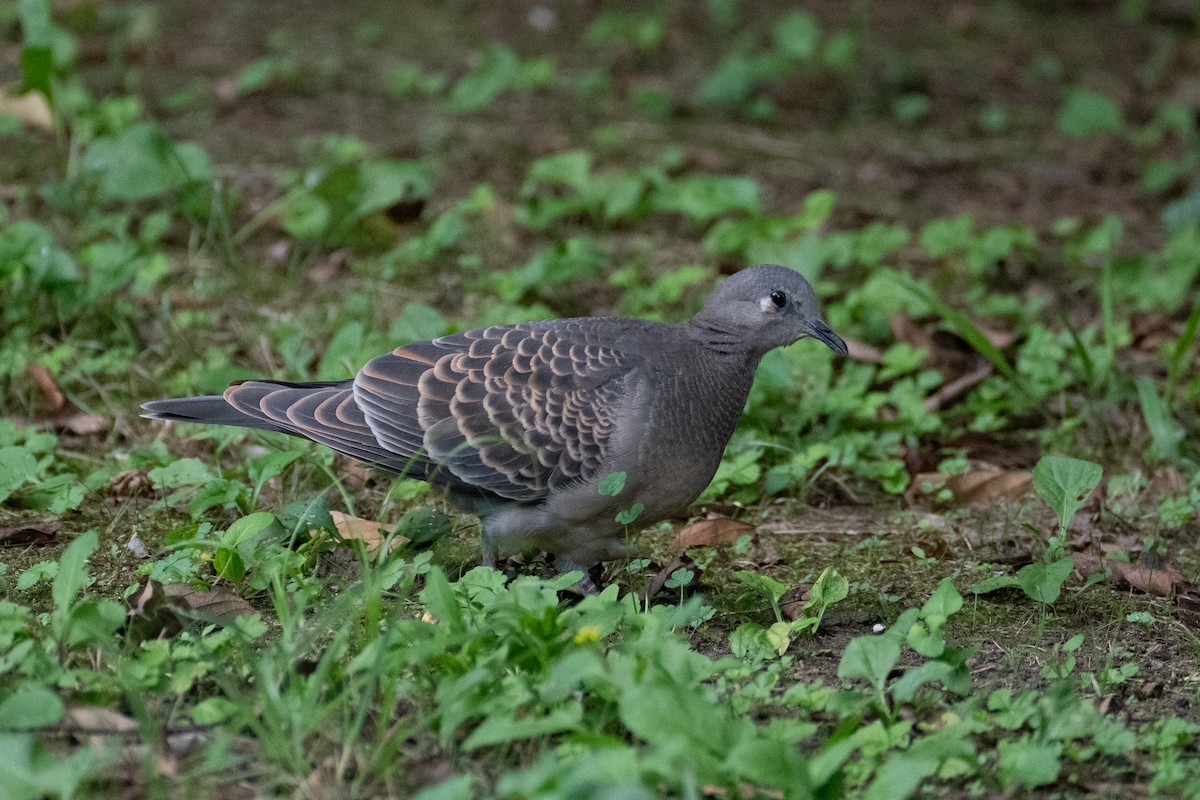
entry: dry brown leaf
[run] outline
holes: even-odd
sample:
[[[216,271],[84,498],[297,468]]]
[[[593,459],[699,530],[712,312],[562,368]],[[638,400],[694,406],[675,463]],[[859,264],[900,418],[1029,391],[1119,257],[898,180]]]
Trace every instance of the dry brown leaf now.
[[[1180,591],[1176,597],[1177,611],[1180,620],[1185,624],[1194,629],[1200,628],[1200,590],[1190,587]]]
[[[172,601],[173,605],[185,611],[196,613],[222,621],[228,621],[239,615],[252,613],[256,610],[244,599],[230,591],[219,587],[208,591],[200,590],[186,584],[166,584],[161,587],[164,595]]]
[[[727,545],[736,542],[742,535],[753,534],[755,526],[710,512],[705,518],[697,521],[679,531],[675,540],[676,546],[683,550],[693,547]]]
[[[57,520],[48,520],[40,522],[29,522],[10,525],[0,526],[0,547],[7,547],[24,546],[34,544],[45,544],[54,540],[62,524]]]
[[[129,609],[126,616],[127,636],[135,642],[174,636],[182,630],[182,622],[166,595],[160,582],[150,580],[133,595],[129,599]]]
[[[52,420],[55,428],[68,431],[74,434],[82,436],[94,435],[105,432],[108,426],[108,420],[101,415],[80,413]]]
[[[359,462],[353,461],[347,458],[341,458],[338,473],[349,486],[356,488],[362,488],[377,473],[374,469]]]
[[[1164,343],[1177,341],[1183,327],[1170,317],[1159,310],[1149,312],[1137,312],[1131,315],[1129,322],[1133,348],[1145,353],[1157,354]]]
[[[694,561],[687,554],[681,554],[665,567],[653,576],[641,596],[643,600],[652,599],[662,590],[665,584],[678,569],[694,569]]]
[[[949,476],[939,473],[922,473],[915,476],[914,484],[921,491],[935,492],[943,488],[949,489],[955,501],[961,505],[977,506],[990,504],[1002,500],[1016,500],[1032,490],[1031,472],[1021,471],[978,470],[964,474]]]
[[[281,239],[270,245],[265,252],[265,259],[268,264],[272,266],[281,266],[287,261],[291,253],[291,245],[290,240],[285,239]]]
[[[939,560],[945,560],[950,557],[951,553],[949,546],[941,538],[932,536],[923,536],[918,538],[913,542],[912,547],[920,548],[926,558],[931,558]]]
[[[1162,681],[1153,680],[1143,683],[1136,691],[1136,696],[1140,699],[1144,700],[1155,699],[1163,696],[1165,692],[1165,685]]]
[[[349,252],[345,249],[340,249],[332,252],[314,264],[307,274],[307,278],[316,285],[322,286],[330,283],[343,273],[348,262]]]
[[[137,558],[145,560],[149,558],[150,554],[144,543],[135,532],[125,544],[125,549],[127,550]]]
[[[108,488],[109,494],[118,497],[129,497],[152,493],[153,485],[145,470],[131,469],[122,472],[113,477]]]
[[[875,364],[880,364],[882,361],[882,353],[878,348],[861,341],[849,338],[844,338],[848,353],[848,357],[856,361]]]
[[[53,113],[44,95],[39,91],[29,91],[22,94],[10,87],[0,88],[0,114],[14,117],[30,127],[34,127],[53,134],[54,128]]]
[[[904,314],[895,314],[890,321],[895,341],[926,349],[928,353],[923,362],[924,367],[939,370],[945,382],[924,401],[927,411],[935,412],[969,391],[992,373],[992,365],[964,339],[955,332],[944,330],[927,331],[921,324]],[[1016,339],[1015,332],[995,324],[982,324],[975,322],[976,327],[988,342],[1000,349],[1010,347]]]
[[[366,545],[368,554],[375,555],[384,542],[387,533],[383,524],[379,522],[350,516],[338,511],[329,512],[339,534],[344,540],[362,540]]]
[[[1183,493],[1187,487],[1187,482],[1174,466],[1165,466],[1150,476],[1147,489],[1149,493],[1156,495],[1175,495]]]
[[[67,707],[61,724],[64,730],[78,736],[86,736],[103,743],[105,737],[120,736],[136,734],[139,726],[132,718],[106,707],[72,704]]]
[[[937,411],[954,399],[964,394],[987,378],[993,371],[992,364],[985,362],[974,370],[942,385],[923,402],[926,410],[932,413]]]
[[[781,612],[784,618],[789,621],[795,621],[802,618],[806,615],[804,605],[810,598],[811,585],[800,585],[788,589],[781,597],[779,603]]]
[[[897,314],[892,316],[889,322],[895,341],[899,343],[906,343],[915,348],[925,348],[932,351],[934,344],[932,336],[912,318],[904,314]]]
[[[745,560],[750,563],[752,570],[777,564],[783,559],[777,549],[770,540],[764,538],[758,542]]]
[[[40,427],[44,426],[82,436],[98,434],[106,430],[109,422],[101,415],[82,413],[78,407],[64,396],[52,372],[43,365],[34,364],[26,366],[26,374],[37,384],[45,399],[51,413],[37,423]]]
[[[1154,596],[1173,597],[1194,588],[1174,564],[1168,563],[1153,567],[1142,564],[1132,564],[1106,559],[1091,553],[1076,553],[1075,557],[1075,571],[1082,577],[1109,569],[1112,574],[1111,580],[1114,587],[1119,589],[1132,588]]]
[[[57,412],[63,410],[67,402],[49,368],[40,364],[31,364],[26,367],[26,374],[32,378],[42,392],[51,410]]]
[[[992,346],[1000,350],[1004,350],[1010,347],[1016,342],[1017,336],[1015,330],[1007,326],[1007,321],[1001,320],[990,320],[986,322],[975,319],[974,323],[977,329]]]

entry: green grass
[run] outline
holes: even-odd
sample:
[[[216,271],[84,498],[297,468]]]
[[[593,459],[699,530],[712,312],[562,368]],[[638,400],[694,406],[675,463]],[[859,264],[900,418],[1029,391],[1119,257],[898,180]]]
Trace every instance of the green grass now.
[[[781,11],[753,3],[653,4],[634,13],[549,6],[534,11],[366,2],[310,15],[256,3],[79,4],[56,11],[38,0],[0,10],[0,83],[39,91],[42,117],[0,93],[0,686],[0,780],[13,797],[621,797],[1194,796],[1199,793],[1195,588],[1200,481],[1197,280],[1200,275],[1200,206],[1193,178],[1200,148],[1182,64],[1196,47],[1195,22],[1125,2],[1118,11],[996,3],[958,8],[947,22],[918,3]],[[138,401],[219,390],[240,377],[337,380],[392,346],[485,324],[585,313],[686,320],[721,275],[759,261],[791,265],[814,282],[830,324],[855,345],[850,359],[800,344],[765,359],[740,426],[700,507],[743,522],[735,541],[679,550],[677,519],[640,533],[632,558],[608,566],[606,592],[577,602],[536,558],[503,574],[478,567],[477,526],[424,484],[369,474],[317,446],[280,436],[141,421]]]

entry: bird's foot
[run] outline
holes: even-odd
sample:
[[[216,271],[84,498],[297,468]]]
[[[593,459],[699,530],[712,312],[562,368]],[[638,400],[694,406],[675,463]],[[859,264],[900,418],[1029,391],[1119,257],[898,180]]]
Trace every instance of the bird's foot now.
[[[591,596],[598,595],[600,591],[586,567],[572,560],[560,556],[555,559],[555,566],[560,575],[576,571],[582,572],[582,578],[576,582],[575,588],[582,596]]]
[[[587,571],[585,571],[582,578],[576,582],[575,587],[582,596],[594,596],[600,594],[600,590]]]

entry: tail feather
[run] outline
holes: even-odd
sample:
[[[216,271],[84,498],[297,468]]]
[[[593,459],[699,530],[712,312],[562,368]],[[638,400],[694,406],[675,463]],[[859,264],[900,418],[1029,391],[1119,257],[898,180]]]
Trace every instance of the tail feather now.
[[[280,426],[264,419],[248,415],[236,409],[227,402],[222,395],[166,399],[145,402],[140,406],[146,413],[141,415],[146,418],[169,421],[224,425],[287,433],[291,432]]]
[[[352,381],[301,383],[251,380],[232,383],[224,395],[156,400],[142,404],[144,418],[168,421],[223,425],[284,433],[318,442],[352,458],[388,471],[421,479],[454,484],[460,483],[451,473],[441,470],[417,447],[403,453],[387,448],[378,441],[353,398]]]

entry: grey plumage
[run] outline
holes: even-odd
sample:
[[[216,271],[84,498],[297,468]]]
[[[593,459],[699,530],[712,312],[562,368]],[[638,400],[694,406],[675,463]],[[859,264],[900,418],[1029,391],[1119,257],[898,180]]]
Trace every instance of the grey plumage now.
[[[310,439],[367,464],[446,486],[455,500],[482,518],[484,563],[494,564],[498,555],[536,548],[556,555],[561,570],[583,568],[622,554],[627,527],[614,520],[619,511],[643,503],[636,527],[664,519],[689,505],[709,484],[743,408],[760,358],[771,349],[813,336],[844,355],[845,343],[820,319],[817,299],[805,278],[785,267],[765,265],[744,270],[720,283],[691,322],[673,326],[627,318],[577,318],[495,326],[405,345],[369,361],[352,380],[306,384],[259,380],[235,382],[220,396],[158,400],[142,405],[148,418],[229,425],[284,432]],[[625,487],[615,498],[598,493],[599,481],[614,471],[626,473]]]

